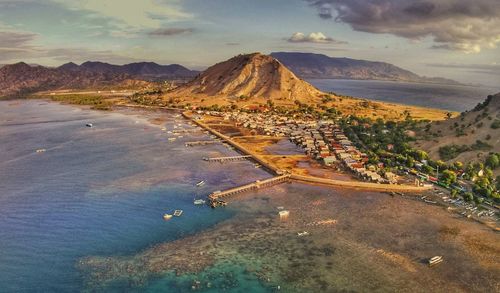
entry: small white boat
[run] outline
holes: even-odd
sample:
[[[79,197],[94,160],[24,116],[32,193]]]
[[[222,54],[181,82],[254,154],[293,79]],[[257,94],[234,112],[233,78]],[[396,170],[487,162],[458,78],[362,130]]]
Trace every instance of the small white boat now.
[[[207,202],[205,200],[201,199],[195,199],[193,203],[195,204],[193,205],[203,205]]]
[[[281,220],[285,220],[288,219],[289,215],[289,211],[287,210],[280,210],[278,213]]]
[[[303,236],[306,236],[310,234],[306,231],[302,231],[304,232],[299,232],[296,234],[300,237]]]
[[[164,214],[163,217],[164,220],[170,220],[173,216],[170,214]]]
[[[183,210],[175,210],[173,215],[177,217],[181,216],[183,212]]]
[[[46,149],[38,149],[37,148],[36,153],[41,153],[46,152]]]
[[[195,185],[199,187],[200,187],[204,185],[205,185],[205,181],[203,180],[199,182]]]
[[[441,256],[435,256],[431,258],[428,261],[429,266],[433,266],[438,264],[442,262],[443,262],[443,257]]]
[[[87,123],[86,126],[92,128],[93,126],[93,124],[91,123]]]
[[[166,127],[162,127],[161,129],[162,131],[166,131],[168,129]]]
[[[169,140],[171,142],[176,140],[175,136],[174,138],[168,138],[168,142]]]

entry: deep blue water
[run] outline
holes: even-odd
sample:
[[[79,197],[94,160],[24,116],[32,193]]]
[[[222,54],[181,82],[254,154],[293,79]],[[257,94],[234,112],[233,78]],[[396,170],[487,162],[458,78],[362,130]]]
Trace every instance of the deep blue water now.
[[[339,94],[387,102],[435,108],[460,112],[471,109],[480,102],[484,101],[488,95],[495,94],[500,92],[500,88],[446,85],[440,84],[433,84],[413,83],[382,81],[348,80],[330,79],[311,79],[307,81],[323,91],[332,92]]]
[[[186,148],[182,142],[209,138],[202,133],[187,135],[174,142],[168,142],[169,134],[160,129],[165,125],[169,131],[177,124],[187,128],[186,122],[167,113],[161,114],[171,120],[160,126],[150,124],[147,120],[133,114],[109,113],[83,110],[68,106],[38,101],[15,102],[0,102],[0,292],[77,292],[84,289],[81,272],[76,268],[81,257],[101,255],[105,256],[132,255],[159,243],[174,240],[207,228],[232,216],[232,211],[225,209],[213,209],[193,205],[193,199],[202,197],[215,190],[269,176],[264,170],[254,168],[250,162],[240,162],[227,165],[215,164],[209,165],[200,158],[212,155],[234,155],[234,151],[229,150],[219,144],[202,148]],[[150,283],[147,288],[135,288],[141,291],[158,292],[178,292],[172,279],[167,278]],[[163,221],[162,215],[175,209],[184,209],[183,216],[167,222]],[[204,187],[194,187],[195,183],[202,179],[208,181]],[[85,127],[86,122],[93,122],[94,128]],[[46,149],[45,153],[35,153],[36,149]],[[244,168],[245,176],[239,174]]]

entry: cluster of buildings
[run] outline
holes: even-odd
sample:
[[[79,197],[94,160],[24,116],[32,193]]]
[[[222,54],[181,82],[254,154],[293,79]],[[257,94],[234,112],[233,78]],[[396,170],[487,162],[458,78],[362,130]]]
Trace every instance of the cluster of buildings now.
[[[306,120],[277,115],[268,115],[250,113],[236,112],[228,112],[224,113],[216,112],[207,114],[223,117],[224,120],[228,120],[235,121],[237,125],[260,132],[267,135],[276,136],[289,137],[291,141],[300,146],[304,149],[306,154],[320,161],[326,166],[343,165],[364,180],[381,183],[397,183],[397,176],[390,172],[385,172],[383,176],[376,172],[377,167],[373,165],[367,165],[368,160],[368,156],[364,153],[358,150],[333,120]]]

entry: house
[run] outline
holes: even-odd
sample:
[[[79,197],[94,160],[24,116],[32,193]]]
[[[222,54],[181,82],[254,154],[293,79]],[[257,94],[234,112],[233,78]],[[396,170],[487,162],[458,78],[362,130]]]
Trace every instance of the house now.
[[[326,166],[330,166],[334,164],[337,160],[336,160],[335,156],[326,156],[328,157],[323,157],[323,162]]]

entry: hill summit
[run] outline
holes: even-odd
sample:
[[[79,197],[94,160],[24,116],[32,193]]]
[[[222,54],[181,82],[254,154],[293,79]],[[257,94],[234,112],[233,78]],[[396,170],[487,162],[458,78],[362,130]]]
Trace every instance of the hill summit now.
[[[234,57],[226,61],[218,63],[210,67],[190,82],[172,91],[171,94],[179,96],[187,96],[198,95],[210,97],[218,96],[221,97],[244,97],[262,99],[294,100],[311,101],[315,98],[320,96],[321,92],[308,83],[300,79],[277,60],[270,56],[259,53],[251,53],[253,54],[239,55]]]

